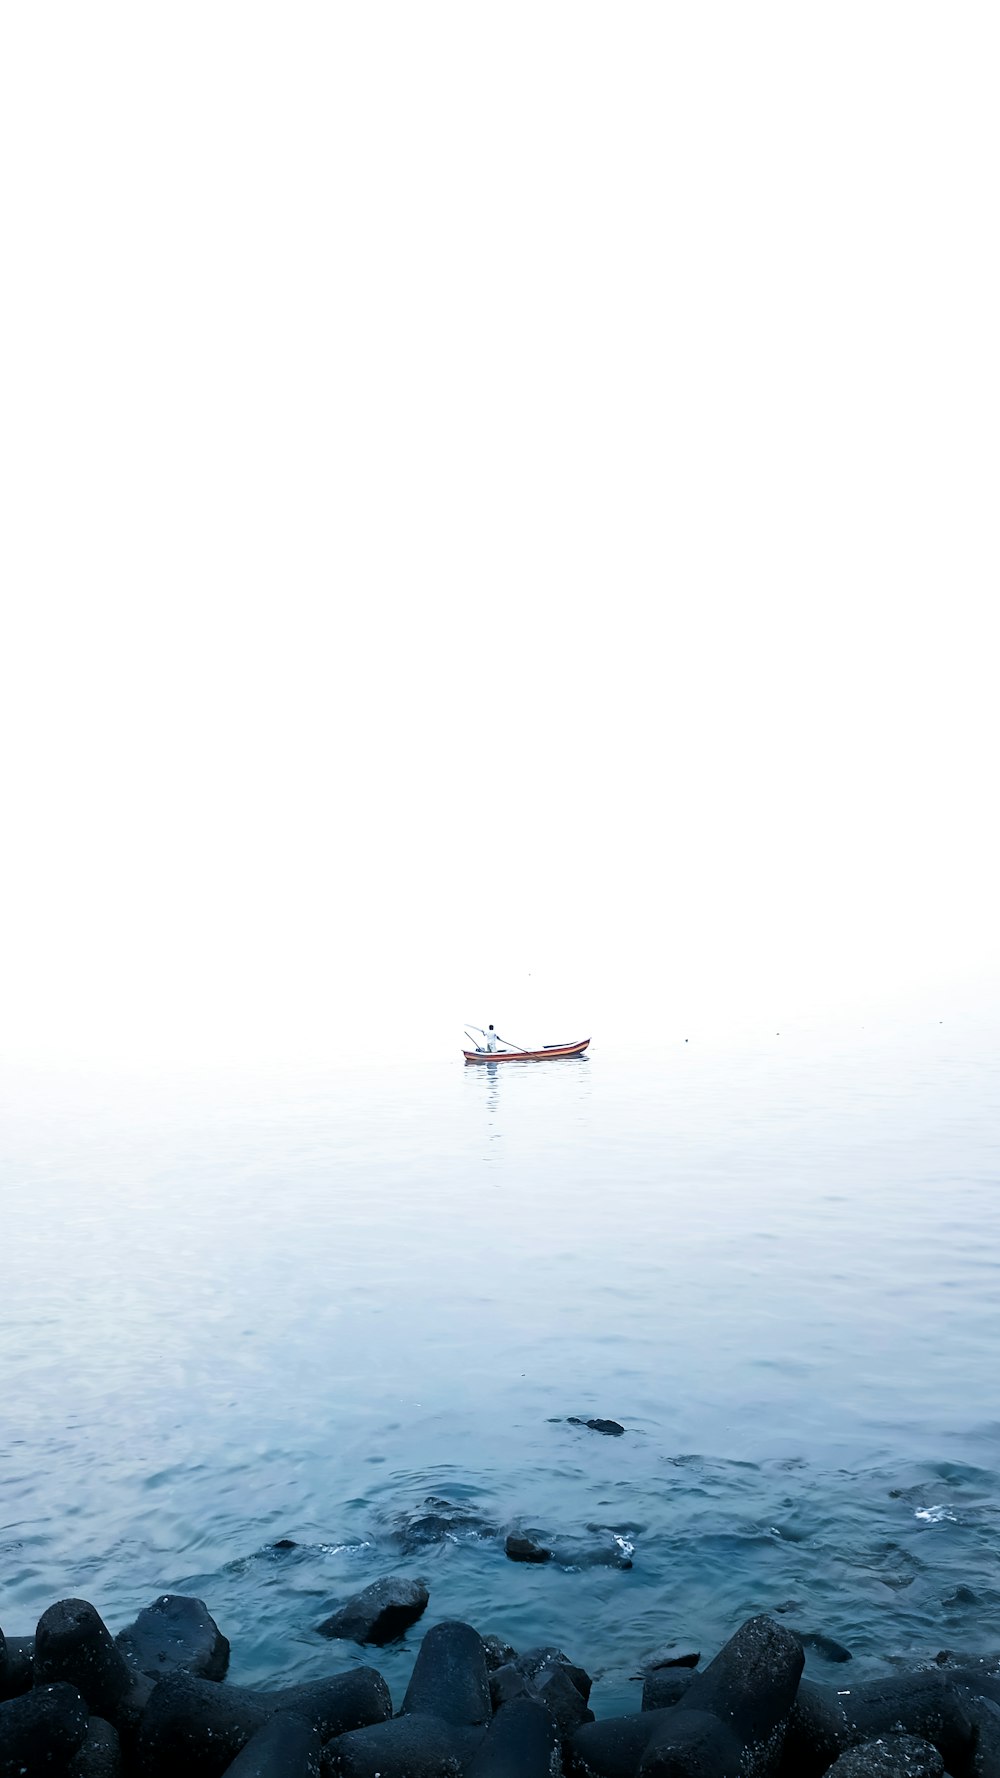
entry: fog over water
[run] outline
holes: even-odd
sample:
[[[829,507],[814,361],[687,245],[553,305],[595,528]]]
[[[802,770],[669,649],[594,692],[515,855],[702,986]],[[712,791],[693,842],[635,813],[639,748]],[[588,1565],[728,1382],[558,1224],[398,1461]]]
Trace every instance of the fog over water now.
[[[390,1569],[433,1565],[432,1614],[568,1645],[626,1702],[629,1663],[673,1621],[710,1645],[749,1612],[794,1602],[874,1662],[885,1622],[896,1650],[1000,1637],[995,1539],[997,871],[995,638],[998,343],[996,12],[851,4],[826,18],[789,6],[209,7],[180,4],[159,17],[119,5],[7,9],[0,27],[0,139],[7,168],[0,673],[0,1165],[3,1628],[23,1634],[50,1599],[79,1590],[117,1624],[162,1587],[206,1596],[254,1678],[330,1659],[311,1634],[326,1599]],[[399,1525],[429,1495],[462,1503],[486,1525],[632,1541],[635,1565],[518,1572],[489,1533],[405,1553]],[[585,1060],[487,1073],[462,1067],[466,1020],[525,1045],[591,1036]],[[622,1420],[619,1441],[566,1426],[582,1410]],[[256,1553],[283,1535],[304,1546],[287,1565]]]

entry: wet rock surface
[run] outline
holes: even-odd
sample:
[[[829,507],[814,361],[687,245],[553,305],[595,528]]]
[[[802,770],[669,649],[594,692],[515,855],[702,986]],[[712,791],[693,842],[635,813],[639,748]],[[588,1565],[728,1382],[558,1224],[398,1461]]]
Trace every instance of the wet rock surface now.
[[[518,1562],[535,1563],[543,1563],[551,1561],[553,1552],[532,1537],[510,1534],[505,1540],[505,1553],[510,1560]]]
[[[93,1604],[65,1599],[42,1613],[34,1638],[0,1637],[0,1673],[25,1689],[0,1701],[0,1778],[319,1778],[825,1778],[1000,1778],[1000,1664],[995,1657],[967,1654],[838,1687],[803,1678],[804,1637],[764,1614],[747,1620],[702,1670],[685,1643],[666,1644],[642,1661],[642,1708],[601,1719],[589,1674],[556,1646],[519,1652],[501,1637],[456,1620],[434,1624],[422,1638],[401,1700],[395,1702],[378,1668],[359,1664],[312,1683],[258,1688],[231,1685],[217,1670],[229,1647],[203,1602],[165,1594],[114,1640]],[[365,1608],[374,1624],[399,1581],[391,1576]]]
[[[409,1554],[443,1542],[491,1539],[499,1536],[499,1527],[467,1505],[450,1502],[442,1497],[428,1496],[420,1507],[395,1523],[394,1535],[404,1553]]]
[[[35,1687],[31,1692],[0,1704],[0,1778],[33,1778],[33,1774],[64,1770],[86,1738],[88,1725],[87,1705],[78,1690],[64,1681]]]
[[[349,1639],[361,1644],[383,1646],[399,1637],[421,1617],[429,1601],[429,1593],[424,1582],[395,1577],[389,1577],[377,1581],[347,1601],[317,1627],[320,1634],[333,1639]]]
[[[943,1778],[944,1764],[940,1751],[930,1743],[911,1736],[888,1734],[874,1741],[867,1742],[841,1755],[830,1769],[831,1778]]]
[[[126,1659],[137,1671],[150,1678],[157,1679],[172,1671],[184,1671],[208,1680],[221,1680],[228,1669],[230,1646],[201,1600],[181,1595],[161,1595],[152,1605],[141,1612],[133,1625],[118,1634],[114,1641]]]
[[[77,1688],[85,1700],[89,1712],[126,1731],[134,1729],[149,1698],[152,1683],[129,1666],[95,1607],[86,1600],[68,1599],[51,1606],[39,1619],[34,1642],[34,1683],[65,1682]]]
[[[19,1696],[31,1689],[33,1680],[34,1637],[5,1637],[0,1630],[0,1702]]]
[[[693,1676],[690,1669],[678,1667],[663,1667],[655,1670],[646,1676],[643,1686],[641,1708],[645,1711],[673,1706],[681,1701],[690,1686]]]
[[[96,1716],[91,1716],[88,1721],[86,1736],[66,1769],[66,1778],[121,1778],[123,1767],[123,1756],[120,1738],[113,1725]]]

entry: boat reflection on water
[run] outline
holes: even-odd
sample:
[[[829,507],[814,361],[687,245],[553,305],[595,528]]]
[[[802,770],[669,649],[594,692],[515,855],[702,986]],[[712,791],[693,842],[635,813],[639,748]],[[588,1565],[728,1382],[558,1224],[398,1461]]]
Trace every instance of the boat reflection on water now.
[[[509,1053],[502,1053],[495,1058],[481,1053],[475,1056],[476,1066],[466,1067],[463,1071],[465,1078],[476,1081],[484,1078],[486,1083],[486,1102],[488,1113],[495,1113],[499,1107],[499,1079],[503,1075],[523,1078],[534,1073],[534,1069],[514,1069],[499,1065],[513,1060]],[[553,1046],[554,1053],[537,1052],[525,1053],[523,1058],[540,1064],[549,1063],[551,1067],[543,1069],[543,1073],[552,1077],[570,1063],[584,1064],[589,1061],[584,1044],[573,1048],[568,1054],[569,1046]],[[579,1079],[575,1068],[569,1068],[569,1072]],[[498,1133],[490,1139],[498,1139]]]

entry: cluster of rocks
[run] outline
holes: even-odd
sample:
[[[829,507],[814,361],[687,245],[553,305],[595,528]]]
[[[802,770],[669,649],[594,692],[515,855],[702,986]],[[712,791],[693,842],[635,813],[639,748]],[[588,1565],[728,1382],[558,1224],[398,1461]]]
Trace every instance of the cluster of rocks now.
[[[1000,1778],[1000,1660],[954,1661],[840,1689],[803,1679],[803,1639],[767,1615],[750,1618],[702,1671],[699,1654],[665,1651],[648,1665],[640,1710],[599,1721],[590,1707],[591,1678],[557,1648],[518,1653],[500,1640],[455,1620],[437,1624],[425,1635],[397,1712],[382,1674],[364,1665],[318,1681],[273,1690],[238,1687],[225,1682],[230,1645],[199,1600],[164,1595],[114,1639],[95,1608],[83,1600],[63,1600],[42,1614],[34,1638],[0,1638],[0,1778],[294,1778],[605,1778],[871,1778]],[[418,1583],[382,1582],[319,1626],[325,1633],[377,1644],[398,1636],[424,1609],[427,1595]]]

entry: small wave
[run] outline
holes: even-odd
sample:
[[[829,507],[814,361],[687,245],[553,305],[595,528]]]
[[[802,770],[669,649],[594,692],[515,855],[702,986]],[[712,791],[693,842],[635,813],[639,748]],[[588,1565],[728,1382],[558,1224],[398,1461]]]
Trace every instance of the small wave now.
[[[943,1505],[935,1505],[928,1508],[917,1508],[914,1515],[916,1519],[927,1523],[958,1522],[957,1515],[950,1509]]]

